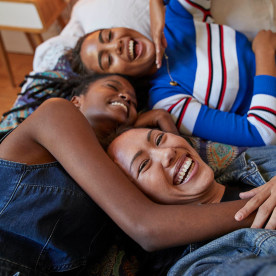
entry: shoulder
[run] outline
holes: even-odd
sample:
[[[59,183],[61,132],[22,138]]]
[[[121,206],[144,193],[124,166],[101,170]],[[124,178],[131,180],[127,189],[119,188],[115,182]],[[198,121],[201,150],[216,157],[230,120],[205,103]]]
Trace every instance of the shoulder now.
[[[58,111],[58,110],[62,111],[64,109],[76,109],[76,108],[73,103],[66,99],[62,98],[51,98],[49,99],[48,99],[40,105],[37,111],[43,110],[44,111]],[[50,112],[49,115],[51,114]]]
[[[73,103],[65,99],[61,98],[50,98],[41,104],[24,122],[27,127],[27,124],[32,132],[37,132],[41,129],[51,129],[54,127],[61,127],[70,124],[73,120],[75,116],[79,117],[80,112]]]

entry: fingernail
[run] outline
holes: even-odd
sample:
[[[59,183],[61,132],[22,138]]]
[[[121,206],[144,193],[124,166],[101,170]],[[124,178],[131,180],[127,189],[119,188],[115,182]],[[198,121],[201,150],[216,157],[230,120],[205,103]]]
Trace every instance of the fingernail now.
[[[242,219],[242,215],[238,213],[238,214],[235,215],[235,220],[240,221]]]

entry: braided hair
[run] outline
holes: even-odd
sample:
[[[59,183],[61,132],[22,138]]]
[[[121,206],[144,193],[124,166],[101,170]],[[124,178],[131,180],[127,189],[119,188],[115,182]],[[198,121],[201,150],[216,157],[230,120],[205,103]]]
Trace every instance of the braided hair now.
[[[112,74],[97,74],[78,76],[79,75],[72,76],[67,79],[62,77],[56,77],[41,75],[35,74],[37,75],[28,75],[24,78],[29,79],[29,78],[42,81],[40,83],[29,86],[24,92],[18,94],[19,96],[25,96],[28,102],[28,103],[13,108],[7,112],[3,113],[3,118],[10,114],[18,111],[23,110],[30,108],[36,108],[47,99],[55,97],[64,98],[70,100],[73,96],[77,96],[86,94],[90,84],[100,79],[107,77]],[[111,75],[116,75],[115,73]]]

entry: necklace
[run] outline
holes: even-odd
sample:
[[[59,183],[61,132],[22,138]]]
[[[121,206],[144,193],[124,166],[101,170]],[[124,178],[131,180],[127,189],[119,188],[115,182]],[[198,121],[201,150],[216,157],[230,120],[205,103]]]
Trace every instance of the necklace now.
[[[170,73],[169,64],[168,58],[169,59],[166,53],[164,53],[164,56],[166,60],[167,71],[171,81],[170,80],[170,85],[172,86],[176,86],[179,84],[175,81],[174,81]]]

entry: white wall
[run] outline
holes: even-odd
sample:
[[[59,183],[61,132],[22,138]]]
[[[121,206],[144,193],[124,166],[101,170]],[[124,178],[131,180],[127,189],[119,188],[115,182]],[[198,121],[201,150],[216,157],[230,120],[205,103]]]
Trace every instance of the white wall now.
[[[24,33],[23,32],[6,30],[1,30],[2,37],[4,42],[5,48],[8,52],[19,53],[27,54],[31,54],[34,52],[33,51]],[[61,30],[60,27],[56,21],[46,32],[42,34],[43,39],[45,40],[51,37],[58,35]],[[65,20],[69,20],[70,15],[73,4],[78,0],[65,0],[68,4],[62,15]]]

